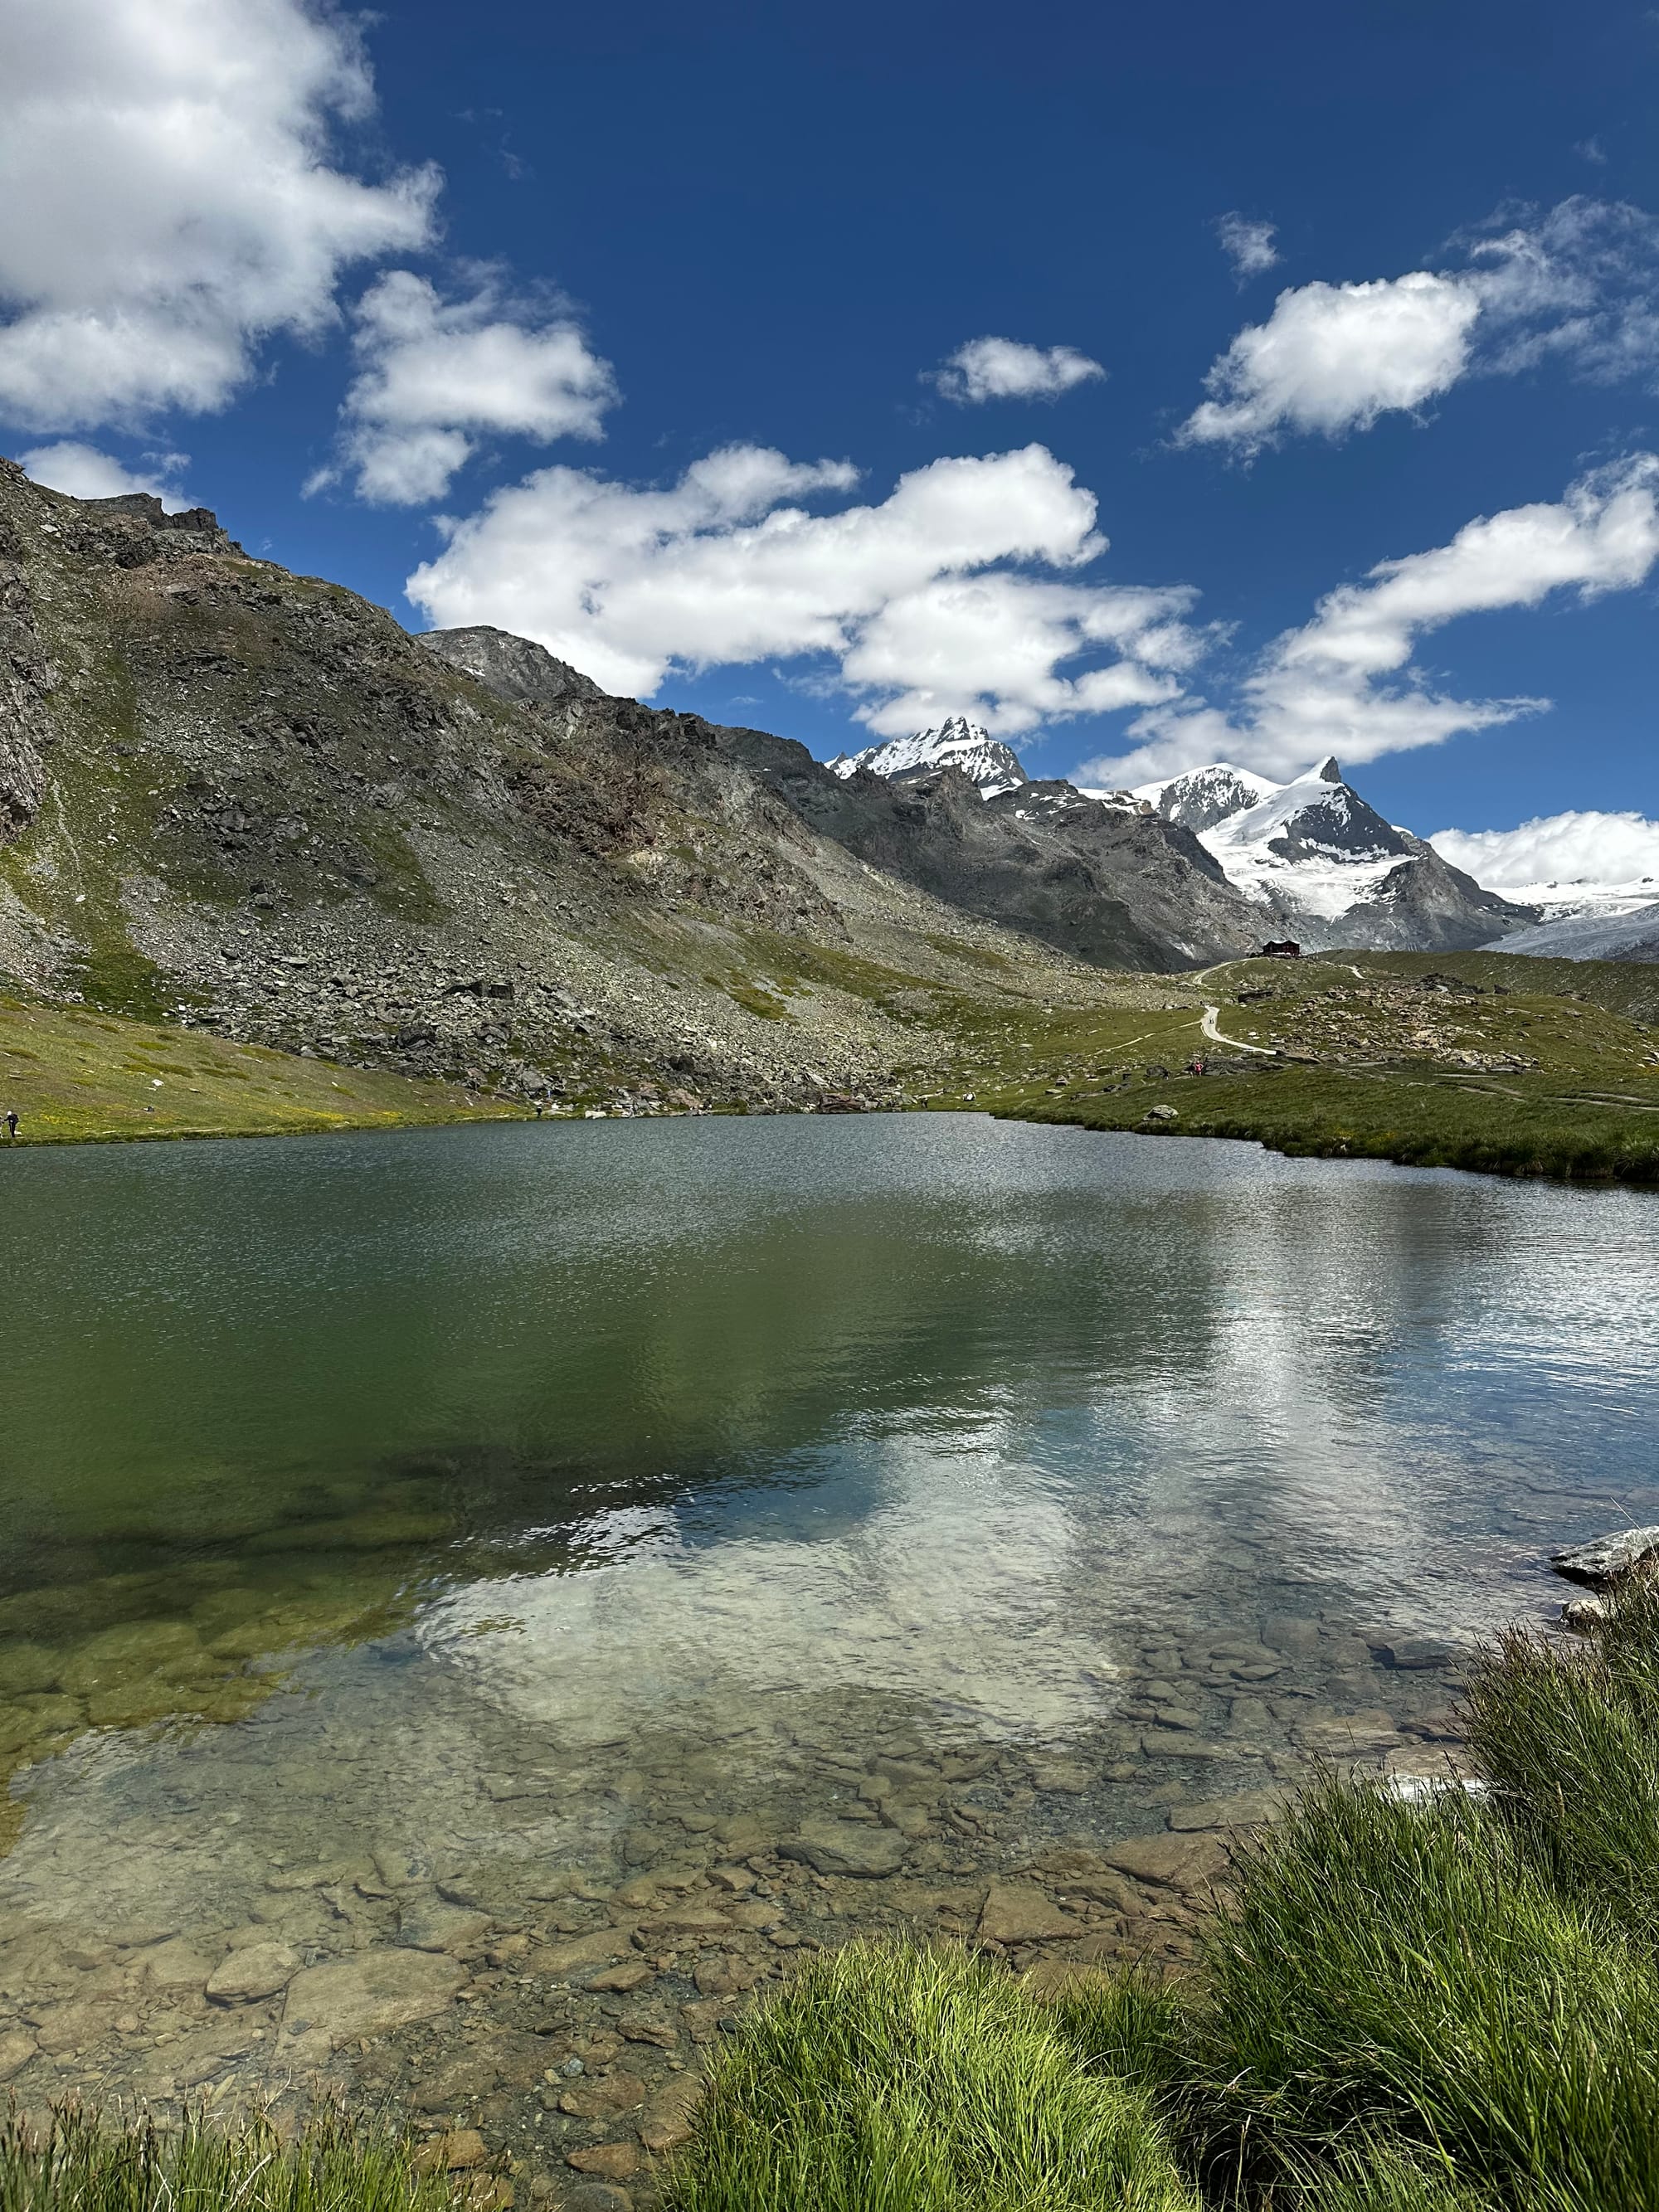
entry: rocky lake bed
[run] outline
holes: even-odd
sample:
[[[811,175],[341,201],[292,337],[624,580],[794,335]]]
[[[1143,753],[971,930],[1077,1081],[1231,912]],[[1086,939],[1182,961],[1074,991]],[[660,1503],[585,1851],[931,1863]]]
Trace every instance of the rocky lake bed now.
[[[1317,1761],[1411,1778],[1459,1772],[1456,1652],[1446,1644],[1288,1608],[1224,1632],[1185,1605],[1128,1622],[1097,1656],[1101,1719],[1053,1745],[996,1740],[874,1698],[780,1699],[732,1727],[572,1747],[567,1731],[505,1740],[498,1716],[473,1712],[418,1809],[386,1790],[386,1751],[374,1726],[343,1724],[307,1665],[276,1677],[246,1672],[247,1635],[222,1632],[223,1597],[184,1619],[132,1623],[59,1647],[15,1636],[0,1643],[0,1681],[43,1683],[7,1709],[52,1719],[71,1741],[59,1757],[120,1763],[125,1818],[89,1821],[48,1781],[44,1820],[0,1869],[0,2075],[26,2109],[70,2098],[148,2107],[307,2099],[324,2087],[407,2119],[448,2167],[474,2169],[492,2200],[567,2201],[586,2179],[647,2190],[654,2161],[684,2139],[704,2054],[733,2012],[811,1954],[870,1931],[915,1930],[991,1949],[1043,1988],[1089,1965],[1134,1957],[1174,1966],[1190,1954],[1194,1921],[1238,1847]],[[152,1704],[195,1664],[198,1680],[244,1684],[241,1718],[167,1722],[88,1747],[85,1698]],[[359,1665],[398,1671],[398,1635],[359,1647]]]

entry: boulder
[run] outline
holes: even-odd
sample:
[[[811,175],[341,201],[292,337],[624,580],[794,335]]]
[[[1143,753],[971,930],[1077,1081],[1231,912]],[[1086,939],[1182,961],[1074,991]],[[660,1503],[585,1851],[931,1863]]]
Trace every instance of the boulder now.
[[[486,2163],[489,2151],[481,2133],[474,2129],[453,2130],[423,2145],[416,2152],[412,2163],[417,2174],[467,2172]]]
[[[579,2172],[611,2180],[626,2180],[636,2177],[645,2166],[644,2154],[635,2143],[610,2142],[568,2153],[567,2163]]]
[[[701,2078],[684,2075],[660,2087],[653,2094],[641,2115],[637,2132],[646,2149],[658,2156],[678,2148],[690,2139],[692,2132],[691,2118],[704,2088]]]
[[[559,2096],[559,2110],[567,2115],[589,2120],[609,2118],[643,2106],[649,2093],[647,2084],[638,2077],[624,2073],[612,2073],[574,2084]]]
[[[1555,1571],[1567,1579],[1600,1589],[1620,1580],[1640,1566],[1659,1557],[1659,1526],[1648,1526],[1610,1534],[1551,1554],[1550,1564]]]

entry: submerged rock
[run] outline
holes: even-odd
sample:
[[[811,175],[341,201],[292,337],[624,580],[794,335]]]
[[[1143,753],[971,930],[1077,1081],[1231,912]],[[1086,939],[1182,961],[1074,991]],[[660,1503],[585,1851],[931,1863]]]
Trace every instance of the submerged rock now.
[[[257,2001],[276,1995],[290,1983],[301,1965],[299,1955],[283,1943],[263,1940],[234,1950],[207,1979],[204,1987],[209,2000],[227,2004]]]
[[[1220,1877],[1231,1861],[1225,1845],[1212,1832],[1179,1834],[1171,1832],[1132,1838],[1110,1848],[1106,1855],[1112,1865],[1142,1882],[1182,1889],[1198,1888]]]
[[[1061,1911],[1035,1885],[993,1882],[978,1924],[982,1938],[1006,1945],[1048,1941],[1083,1933],[1081,1923]]]
[[[378,2034],[434,2015],[444,2010],[466,1976],[465,1968],[446,1954],[397,1948],[368,1950],[351,1958],[302,1970],[289,1984],[283,2020],[282,2046],[286,2052],[297,2044],[333,2046],[362,2036]]]
[[[900,1832],[875,1824],[843,1820],[832,1816],[811,1817],[803,1822],[799,1836],[781,1844],[781,1856],[806,1863],[821,1875],[879,1878],[896,1873],[908,1852],[908,1842]]]
[[[1169,1829],[1182,1834],[1259,1825],[1282,1818],[1287,1802],[1285,1791],[1265,1790],[1241,1793],[1219,1799],[1190,1802],[1172,1806],[1167,1816]]]

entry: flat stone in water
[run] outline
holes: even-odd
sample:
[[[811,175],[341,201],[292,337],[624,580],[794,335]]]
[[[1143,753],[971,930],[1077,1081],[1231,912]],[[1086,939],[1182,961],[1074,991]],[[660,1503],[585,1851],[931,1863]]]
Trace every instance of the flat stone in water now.
[[[405,1945],[422,1952],[458,1952],[480,1939],[491,1925],[489,1914],[445,1901],[436,1897],[422,1896],[405,1900],[399,1911],[399,1940]]]
[[[264,1941],[234,1949],[205,1982],[205,1994],[213,2002],[227,2004],[256,2001],[273,1996],[287,1986],[301,1966],[299,1955],[285,1945]]]
[[[1411,1636],[1370,1639],[1370,1647],[1375,1657],[1389,1668],[1409,1671],[1442,1668],[1451,1665],[1456,1655],[1451,1645],[1443,1641]]]
[[[330,2047],[435,2016],[445,2009],[466,1976],[459,1962],[443,1954],[406,1948],[379,1948],[303,1970],[289,1983],[283,2015],[282,2051],[300,2043]]]
[[[1231,1796],[1174,1805],[1168,1813],[1168,1826],[1172,1832],[1186,1833],[1257,1825],[1281,1818],[1287,1801],[1282,1792],[1270,1790],[1240,1792]]]
[[[1138,1880],[1158,1886],[1188,1889],[1201,1887],[1220,1877],[1231,1862],[1228,1852],[1218,1837],[1210,1833],[1183,1835],[1169,1833],[1132,1838],[1109,1848],[1105,1855],[1110,1864]]]
[[[830,1815],[804,1820],[799,1836],[779,1845],[782,1856],[807,1863],[821,1875],[879,1878],[896,1873],[908,1853],[909,1844],[900,1832],[877,1825],[842,1820]]]
[[[532,1955],[534,1970],[555,1979],[605,1965],[623,1956],[629,1948],[629,1929],[611,1926],[558,1944],[545,1947]]]
[[[981,1916],[978,1931],[982,1938],[1010,1946],[1024,1942],[1054,1940],[1083,1933],[1081,1923],[1060,1911],[1042,1890],[1031,1885],[993,1882]]]
[[[0,2033],[0,2082],[9,2081],[35,2054],[38,2046],[34,2036],[22,2030],[10,2030]]]
[[[1312,1755],[1323,1758],[1364,1757],[1396,1747],[1402,1740],[1392,1715],[1382,1708],[1370,1708],[1347,1715],[1304,1723],[1297,1733],[1302,1749]]]

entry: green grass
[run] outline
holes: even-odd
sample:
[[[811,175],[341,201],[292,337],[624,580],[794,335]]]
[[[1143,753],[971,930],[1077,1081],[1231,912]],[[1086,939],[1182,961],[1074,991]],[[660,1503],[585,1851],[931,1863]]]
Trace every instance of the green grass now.
[[[19,1143],[87,1141],[108,1139],[274,1133],[435,1123],[501,1116],[514,1110],[452,1085],[357,1070],[84,1008],[44,1006],[0,997],[0,1115],[13,1108],[20,1116]]]
[[[1579,1644],[1547,1644],[1519,1631],[1506,1633],[1471,1686],[1471,1741],[1484,1770],[1492,1778],[1532,1856],[1558,1888],[1593,1909],[1602,1908],[1650,1942],[1659,1937],[1659,1585],[1642,1580],[1631,1586],[1597,1634]]]
[[[1542,1875],[1501,1812],[1455,1796],[1426,1806],[1403,1805],[1334,1781],[1314,1791],[1249,1868],[1237,1905],[1205,1943],[1189,2050],[1188,2108],[1208,2166],[1262,2179],[1355,2133],[1388,2134],[1449,2159],[1461,2180],[1550,2212],[1659,2207],[1659,2068],[1654,2061],[1659,1972],[1612,1914],[1561,1894]]]
[[[390,2134],[356,2129],[332,2115],[316,2118],[289,2141],[264,2121],[219,2128],[192,2114],[179,2128],[163,2132],[147,2122],[113,2125],[66,2109],[40,2128],[15,2116],[0,2131],[0,2212],[451,2212],[458,2196],[447,2180],[416,2173],[407,2146]]]
[[[1218,2212],[1659,2212],[1659,1585],[1633,1586],[1583,1644],[1513,1632],[1471,1668],[1471,1738],[1491,1786],[1405,1803],[1377,1781],[1317,1777],[1284,1820],[1241,1850],[1231,1884],[1201,1931],[1195,1966],[1177,1980],[1133,1971],[1080,1976],[1041,2008],[997,1967],[944,1954],[854,1945],[745,2021],[716,2067],[693,2150],[670,2186],[672,2212],[898,2212],[1200,2203]],[[1079,2083],[1111,2091],[1115,2104],[1091,2105]]]
[[[1198,2199],[1182,2179],[1139,2093],[1085,2070],[1003,1970],[957,1952],[866,1944],[810,1966],[782,1996],[742,2021],[699,2112],[695,2141],[671,2182],[665,2201],[672,2212],[1194,2212]]]
[[[1378,1158],[1408,1165],[1451,1167],[1512,1176],[1650,1184],[1659,1178],[1659,1083],[1646,1079],[1652,1102],[1639,1097],[1626,1105],[1534,1073],[1466,1081],[1426,1071],[1360,1072],[1283,1066],[1267,1075],[1171,1077],[1110,1095],[979,1094],[977,1103],[1002,1116],[1100,1129],[1146,1132],[1150,1105],[1168,1103],[1180,1117],[1157,1128],[1156,1134],[1230,1138],[1254,1141],[1287,1155]]]
[[[1550,994],[1534,962],[1501,956],[1366,956],[1231,963],[1198,977],[1157,980],[1175,999],[1153,1007],[989,1013],[957,1022],[957,1061],[934,1103],[974,1103],[1000,1116],[1099,1129],[1239,1139],[1291,1154],[1376,1158],[1515,1176],[1644,1183],[1659,1181],[1659,1054],[1640,1015],[1658,989],[1603,963],[1579,998]],[[1204,1036],[1205,1005],[1217,1006],[1221,1044]],[[1173,1107],[1176,1119],[1148,1120],[1153,1105]],[[1203,1077],[1185,1073],[1195,1055],[1210,1063]],[[1458,988],[1430,988],[1430,979],[1449,979]]]

